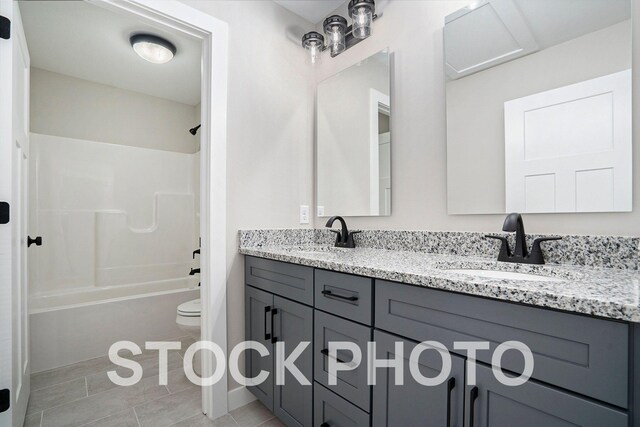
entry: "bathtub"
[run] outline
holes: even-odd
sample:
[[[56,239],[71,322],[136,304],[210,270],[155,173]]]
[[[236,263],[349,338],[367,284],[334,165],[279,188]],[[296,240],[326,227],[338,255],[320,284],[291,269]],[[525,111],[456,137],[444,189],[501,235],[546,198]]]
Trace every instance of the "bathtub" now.
[[[31,368],[33,373],[39,372],[106,355],[110,346],[117,341],[124,340],[133,341],[143,348],[146,341],[163,340],[180,337],[185,334],[176,326],[176,307],[183,302],[198,298],[200,293],[196,277],[183,278],[108,287],[85,288],[54,293],[30,295],[29,310],[31,353]]]

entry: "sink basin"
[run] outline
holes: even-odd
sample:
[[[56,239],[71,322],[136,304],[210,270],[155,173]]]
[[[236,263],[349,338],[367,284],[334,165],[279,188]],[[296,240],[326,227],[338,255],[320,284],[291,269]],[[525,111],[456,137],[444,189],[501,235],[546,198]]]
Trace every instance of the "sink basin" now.
[[[558,278],[525,273],[501,271],[497,270],[467,269],[450,269],[446,271],[461,274],[479,277],[499,279],[516,280],[538,281],[543,282],[562,282],[563,280]]]

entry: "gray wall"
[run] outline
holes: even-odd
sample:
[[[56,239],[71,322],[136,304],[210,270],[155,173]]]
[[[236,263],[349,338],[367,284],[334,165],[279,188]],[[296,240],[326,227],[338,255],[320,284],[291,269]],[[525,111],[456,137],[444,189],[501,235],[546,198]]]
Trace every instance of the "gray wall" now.
[[[392,68],[393,141],[392,154],[392,213],[390,217],[348,218],[349,226],[364,228],[436,230],[479,231],[495,231],[501,228],[504,215],[475,215],[451,216],[447,214],[445,83],[443,64],[443,50],[442,29],[445,16],[466,5],[469,1],[411,1],[395,0],[388,3],[381,18],[375,22],[372,37],[335,58],[326,58],[317,70],[317,82],[386,47],[393,53],[395,64]],[[556,214],[531,214],[526,216],[527,231],[541,233],[605,234],[640,236],[640,173],[634,173],[634,211],[630,213]],[[640,55],[634,55],[634,109],[640,109]],[[640,115],[634,113],[634,165],[640,165],[639,133]],[[634,40],[637,46],[640,41],[640,7],[634,7]],[[317,226],[323,226],[322,219],[316,219]]]
[[[84,80],[36,68],[31,68],[31,83],[30,130],[36,133],[124,145],[186,153],[195,153],[198,149],[198,139],[187,132],[200,119],[196,107],[168,100]]]
[[[313,25],[271,1],[214,1],[182,0],[189,5],[229,23],[229,57],[227,155],[227,252],[228,256],[227,307],[228,349],[244,339],[244,257],[237,254],[237,231],[242,228],[298,228],[298,210],[300,204],[313,205],[313,137],[314,85],[312,68],[305,63],[305,52],[300,45],[300,37]],[[229,389],[238,386],[229,376]]]
[[[497,213],[505,211],[505,171],[504,102],[591,79],[631,68],[631,21],[626,21],[481,72],[460,79],[448,81],[446,85],[447,107],[447,162],[448,204],[450,213]]]

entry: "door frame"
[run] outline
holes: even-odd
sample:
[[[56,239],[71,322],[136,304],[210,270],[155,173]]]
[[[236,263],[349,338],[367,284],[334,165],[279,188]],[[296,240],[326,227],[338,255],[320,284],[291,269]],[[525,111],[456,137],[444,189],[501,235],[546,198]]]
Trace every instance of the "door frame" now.
[[[228,23],[175,0],[85,0],[91,3],[121,13],[132,15],[156,25],[164,26],[201,40],[202,46],[201,103],[200,215],[201,255],[200,259],[201,271],[202,328],[201,339],[216,343],[227,355],[226,275],[226,152],[228,49]],[[202,404],[203,411],[211,420],[228,413],[227,372],[223,378],[214,385],[203,387]],[[213,353],[204,351],[202,355],[202,372],[205,377],[210,376],[214,367]],[[215,396],[225,396],[216,400]]]

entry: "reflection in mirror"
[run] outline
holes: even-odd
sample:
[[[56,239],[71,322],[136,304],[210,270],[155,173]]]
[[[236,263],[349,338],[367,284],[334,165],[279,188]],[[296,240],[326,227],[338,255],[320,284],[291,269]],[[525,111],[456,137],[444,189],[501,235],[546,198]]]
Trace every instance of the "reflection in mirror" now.
[[[389,53],[385,50],[319,83],[317,91],[317,148],[316,159],[318,216],[388,216],[391,211],[391,149],[390,66]]]
[[[631,70],[631,0],[483,0],[449,15],[444,26],[447,111],[448,210],[450,214],[522,212],[589,212],[630,211],[632,207]]]

